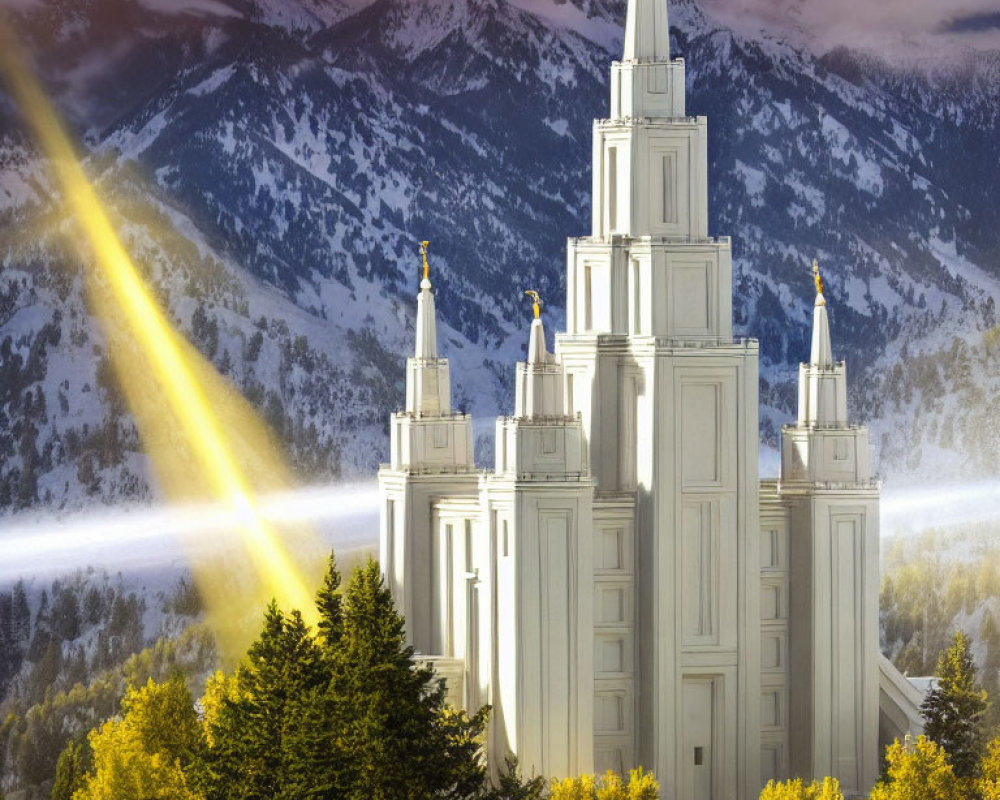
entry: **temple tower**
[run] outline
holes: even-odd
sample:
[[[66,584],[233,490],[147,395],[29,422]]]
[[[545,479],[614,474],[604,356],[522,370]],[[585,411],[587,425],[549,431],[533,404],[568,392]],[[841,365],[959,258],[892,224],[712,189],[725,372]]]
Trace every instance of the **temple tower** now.
[[[593,594],[592,523],[593,492],[581,420],[564,412],[564,369],[547,350],[539,300],[533,292],[535,303],[526,362],[517,364],[515,415],[496,421],[496,473],[485,479],[481,506],[488,515],[494,570],[496,607],[490,755],[491,763],[501,765],[507,752],[516,753],[523,773],[564,776],[593,771]]]
[[[382,500],[379,561],[398,608],[406,620],[408,640],[419,653],[444,653],[435,631],[435,620],[441,616],[438,593],[432,590],[435,582],[434,537],[431,508],[438,497],[477,494],[478,480],[474,468],[471,417],[451,410],[450,370],[448,360],[438,356],[435,307],[427,257],[428,242],[422,243],[423,275],[417,300],[415,353],[406,363],[406,408],[391,418],[390,462],[378,472]]]
[[[833,360],[828,315],[818,267],[814,265],[817,285],[810,360],[800,366],[798,423],[783,430],[779,494],[790,512],[789,569],[789,620],[790,662],[795,668],[789,672],[789,766],[791,775],[806,778],[838,777],[846,796],[867,796],[879,774],[879,546],[878,485],[871,475],[867,428],[848,423],[846,365]]]
[[[619,699],[626,706],[615,731],[603,726],[595,768],[643,766],[655,770],[666,796],[695,800],[756,797],[759,787],[760,748],[758,462],[758,349],[755,341],[735,341],[732,336],[732,265],[729,239],[708,237],[707,120],[686,116],[683,60],[671,60],[666,0],[629,0],[623,59],[612,66],[610,119],[595,121],[593,133],[593,208],[591,236],[568,242],[567,333],[557,338],[557,351],[567,373],[566,413],[581,415],[590,466],[596,482],[598,507],[624,497],[634,502],[634,523],[616,524],[634,581],[618,634],[603,635],[595,644],[594,707]],[[605,542],[612,531],[596,526],[595,542]]]

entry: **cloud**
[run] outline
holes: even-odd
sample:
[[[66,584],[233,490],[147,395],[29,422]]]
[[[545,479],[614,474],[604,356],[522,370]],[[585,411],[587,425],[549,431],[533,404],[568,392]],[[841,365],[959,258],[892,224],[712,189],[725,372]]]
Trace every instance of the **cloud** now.
[[[971,48],[1000,50],[1000,0],[836,0],[700,0],[706,11],[728,25],[745,30],[749,27],[781,34],[798,34],[816,49],[825,50],[842,45],[872,48],[893,47],[903,49],[921,50],[925,56]]]
[[[215,16],[240,16],[240,12],[225,3],[214,0],[139,0],[139,4],[151,10],[166,13],[186,13]]]
[[[961,17],[952,20],[948,25],[944,27],[942,32],[951,33],[970,33],[982,31],[988,31],[996,29],[1000,29],[1000,12],[990,12]]]

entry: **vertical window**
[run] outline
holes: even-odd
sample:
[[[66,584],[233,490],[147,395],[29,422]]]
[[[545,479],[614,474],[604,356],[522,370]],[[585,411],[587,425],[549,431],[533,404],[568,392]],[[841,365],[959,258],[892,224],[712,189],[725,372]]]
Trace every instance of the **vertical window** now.
[[[666,65],[656,65],[649,68],[647,73],[649,77],[649,92],[652,94],[662,94],[667,92],[668,88],[668,74]]]
[[[592,267],[589,265],[585,265],[585,290],[584,294],[585,308],[585,330],[589,331],[593,329],[593,284]]]
[[[673,224],[677,222],[675,194],[676,190],[676,164],[674,154],[663,155],[662,162],[663,199],[663,223]]]
[[[433,445],[435,449],[445,449],[448,445],[448,425],[439,423],[433,426]]]
[[[641,309],[640,272],[640,265],[638,260],[633,260],[631,265],[632,299],[632,333],[638,336],[642,331]]]
[[[618,226],[618,222],[617,218],[618,214],[618,180],[617,147],[609,147],[607,157],[607,181],[608,203],[608,222],[609,232],[613,232],[617,230]]]
[[[383,566],[385,573],[387,582],[392,591],[395,586],[394,574],[395,546],[395,501],[391,499],[386,501],[386,562]]]
[[[473,541],[472,524],[471,520],[466,520],[464,532],[465,546],[465,569],[466,573],[473,573],[474,569],[473,546]]]
[[[542,450],[543,454],[554,454],[557,450],[556,430],[552,428],[545,428],[541,430],[542,438]]]

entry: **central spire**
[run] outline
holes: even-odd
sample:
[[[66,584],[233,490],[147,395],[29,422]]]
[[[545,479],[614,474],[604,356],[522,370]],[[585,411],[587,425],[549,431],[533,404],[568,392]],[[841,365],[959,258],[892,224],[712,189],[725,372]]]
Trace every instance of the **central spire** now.
[[[625,32],[623,61],[656,61],[665,62],[670,60],[668,15],[666,0],[629,0],[628,4]]]
[[[416,340],[415,355],[416,359],[437,359],[436,318],[434,299],[432,288],[429,278],[429,266],[427,253],[429,242],[424,240],[421,244],[421,252],[423,260],[423,275],[417,300]]]
[[[814,319],[810,363],[815,366],[826,367],[831,367],[833,363],[831,340],[826,302],[823,293],[823,285],[817,260],[813,262],[813,273],[817,293],[814,308]]]

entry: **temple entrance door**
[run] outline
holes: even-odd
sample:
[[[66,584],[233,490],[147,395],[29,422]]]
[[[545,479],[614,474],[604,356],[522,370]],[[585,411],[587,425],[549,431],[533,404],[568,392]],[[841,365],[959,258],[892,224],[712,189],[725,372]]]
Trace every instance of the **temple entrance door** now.
[[[714,719],[714,681],[710,678],[684,679],[683,688],[683,735],[682,768],[684,779],[684,800],[712,800],[713,795]]]

